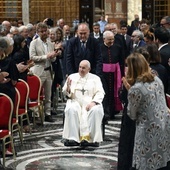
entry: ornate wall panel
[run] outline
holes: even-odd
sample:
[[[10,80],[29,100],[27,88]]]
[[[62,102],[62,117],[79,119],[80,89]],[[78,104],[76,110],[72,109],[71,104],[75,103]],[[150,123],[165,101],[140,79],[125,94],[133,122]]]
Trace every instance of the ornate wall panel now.
[[[0,22],[1,22],[5,19],[11,21],[12,21],[17,18],[20,19],[22,18],[22,1],[20,0],[2,0],[4,1],[0,1]]]
[[[143,17],[151,19],[152,22],[159,22],[162,17],[170,14],[170,0],[134,0],[136,1],[130,0],[74,0],[0,0],[0,22],[6,20],[13,21],[17,19],[23,19],[25,23],[30,22],[34,23],[38,21],[42,21],[46,18],[53,18],[55,25],[58,18],[64,18],[67,24],[72,26],[72,22],[79,14],[79,2],[90,2],[94,1],[93,10],[91,13],[93,13],[93,16],[90,15],[93,21],[97,21],[102,13],[103,14],[107,15],[109,22],[114,22],[119,23],[121,19],[127,20],[129,25],[134,18],[134,14],[139,14],[141,20],[142,16]],[[25,4],[30,4],[26,6]]]
[[[126,20],[127,18],[127,0],[105,0],[105,14],[108,15],[109,19],[109,22],[114,22],[118,24],[119,24],[120,20]]]
[[[51,18],[53,19],[55,24],[56,24],[56,21],[61,18],[64,18],[67,24],[71,25],[72,22],[76,17],[79,13],[79,1],[77,0],[70,0],[72,1],[64,0],[30,0],[30,22],[35,22],[44,20],[46,18]]]
[[[152,23],[153,23],[153,0],[143,0],[142,3],[142,18],[146,18],[148,20]]]
[[[155,0],[153,5],[154,7],[153,6],[154,10],[154,20],[153,18],[154,22],[159,22],[162,17],[166,16],[170,16],[170,0]]]

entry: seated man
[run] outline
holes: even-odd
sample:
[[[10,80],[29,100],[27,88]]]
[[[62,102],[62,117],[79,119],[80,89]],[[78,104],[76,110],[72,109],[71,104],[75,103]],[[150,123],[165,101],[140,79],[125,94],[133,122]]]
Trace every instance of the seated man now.
[[[65,112],[65,120],[63,134],[63,138],[66,139],[64,143],[65,146],[91,146],[98,147],[100,142],[102,142],[102,138],[101,125],[104,113],[102,104],[101,104],[105,94],[102,85],[100,78],[96,75],[89,73],[91,67],[89,61],[84,60],[79,63],[79,69],[78,73],[71,74],[68,78],[63,88],[63,92],[65,93],[68,98],[66,105]]]

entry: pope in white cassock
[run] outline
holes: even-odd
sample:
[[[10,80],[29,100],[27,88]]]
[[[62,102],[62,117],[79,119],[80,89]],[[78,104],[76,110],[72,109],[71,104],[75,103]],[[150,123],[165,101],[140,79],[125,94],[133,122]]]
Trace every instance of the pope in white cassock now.
[[[104,114],[102,103],[105,94],[102,85],[100,78],[96,75],[89,73],[91,67],[89,61],[84,60],[79,63],[79,69],[78,73],[71,74],[68,78],[63,88],[63,92],[65,93],[68,98],[66,105],[65,112],[65,120],[63,134],[63,138],[65,139],[64,146],[90,146],[99,147],[99,142],[103,142],[102,136],[101,125]]]

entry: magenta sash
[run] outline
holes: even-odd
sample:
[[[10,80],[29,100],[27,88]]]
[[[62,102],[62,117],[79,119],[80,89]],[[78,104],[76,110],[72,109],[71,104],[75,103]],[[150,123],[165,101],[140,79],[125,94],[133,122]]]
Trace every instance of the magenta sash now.
[[[117,68],[117,64],[109,64],[103,63],[103,72],[115,72],[116,68]]]
[[[119,63],[111,64],[103,63],[103,72],[109,72],[114,73],[114,93],[115,109],[117,111],[121,111],[123,109],[122,104],[120,100],[118,95],[118,91],[121,86],[121,74],[120,67]]]

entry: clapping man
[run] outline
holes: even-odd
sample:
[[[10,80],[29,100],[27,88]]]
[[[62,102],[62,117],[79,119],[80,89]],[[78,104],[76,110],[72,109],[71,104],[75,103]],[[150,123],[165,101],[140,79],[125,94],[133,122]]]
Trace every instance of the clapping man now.
[[[36,28],[37,34],[38,32],[39,37],[31,42],[30,47],[30,59],[34,61],[36,63],[35,64],[31,69],[31,71],[35,74],[39,76],[42,82],[42,85],[44,89],[45,98],[44,109],[45,117],[45,121],[49,122],[53,122],[52,118],[51,117],[51,91],[52,81],[52,77],[51,70],[52,72],[51,62],[53,62],[57,59],[55,58],[61,54],[61,51],[59,50],[56,51],[54,48],[54,44],[47,40],[48,36],[48,26],[44,23],[39,23]]]

